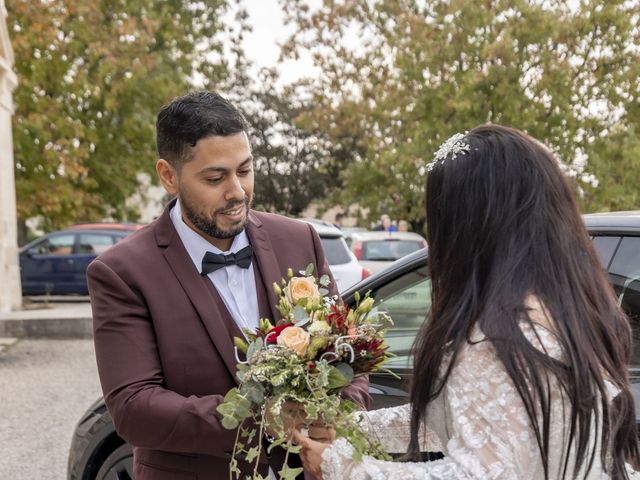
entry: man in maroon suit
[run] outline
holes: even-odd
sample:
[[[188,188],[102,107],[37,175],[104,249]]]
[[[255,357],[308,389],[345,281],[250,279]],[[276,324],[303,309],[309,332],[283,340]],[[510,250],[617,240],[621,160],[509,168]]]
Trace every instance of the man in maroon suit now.
[[[88,277],[94,321],[95,347],[100,378],[107,406],[119,434],[134,447],[134,473],[136,480],[227,479],[235,432],[223,429],[216,409],[228,390],[236,386],[233,336],[242,336],[241,327],[255,328],[260,317],[279,319],[272,284],[284,277],[289,266],[296,272],[313,263],[316,273],[331,276],[318,235],[310,225],[277,215],[251,211],[254,179],[253,164],[245,119],[228,101],[213,92],[194,92],[173,100],[160,111],[157,122],[158,161],[155,168],[167,193],[177,196],[156,221],[108,250],[89,266]],[[359,379],[346,394],[365,408],[370,404],[366,379]],[[275,450],[273,456],[262,456],[261,475],[280,470],[281,455]]]

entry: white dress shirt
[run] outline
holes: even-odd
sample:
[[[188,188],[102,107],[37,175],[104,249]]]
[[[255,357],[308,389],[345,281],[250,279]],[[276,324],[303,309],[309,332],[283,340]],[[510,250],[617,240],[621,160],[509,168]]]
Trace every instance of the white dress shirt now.
[[[232,317],[240,329],[247,328],[254,332],[259,324],[259,313],[253,263],[246,269],[234,265],[223,267],[207,275],[219,294]],[[223,252],[206,240],[187,225],[182,218],[180,204],[178,200],[170,212],[170,216],[175,228],[198,272],[202,273],[202,259],[207,251],[219,254],[235,253],[250,244],[245,230],[235,236],[229,250]]]
[[[253,263],[246,269],[234,265],[223,267],[207,275],[219,294],[232,317],[240,329],[247,328],[254,332],[259,324],[259,313]],[[198,272],[202,274],[202,259],[207,251],[219,254],[235,253],[250,244],[245,230],[235,236],[228,251],[222,251],[206,240],[187,225],[182,218],[179,199],[170,212],[170,217],[175,228]],[[269,475],[272,480],[277,480],[275,473],[269,467]]]

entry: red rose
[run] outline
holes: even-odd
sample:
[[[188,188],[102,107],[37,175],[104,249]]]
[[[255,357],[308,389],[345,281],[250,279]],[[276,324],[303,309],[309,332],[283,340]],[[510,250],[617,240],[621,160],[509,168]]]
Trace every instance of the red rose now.
[[[337,332],[342,332],[343,328],[345,324],[349,309],[343,305],[332,305],[330,312],[326,316],[326,320],[328,324],[334,326]]]
[[[268,332],[265,337],[268,344],[277,344],[277,339],[281,332],[285,329],[293,325],[293,323],[288,323],[282,324],[275,327]]]

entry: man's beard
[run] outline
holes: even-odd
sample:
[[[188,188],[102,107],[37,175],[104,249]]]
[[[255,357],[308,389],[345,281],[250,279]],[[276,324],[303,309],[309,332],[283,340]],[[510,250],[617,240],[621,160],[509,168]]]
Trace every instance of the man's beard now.
[[[188,199],[183,196],[180,199],[181,210],[187,218],[197,229],[211,237],[219,239],[229,239],[234,237],[238,234],[242,232],[245,227],[248,220],[248,213],[251,207],[252,199],[245,196],[244,200],[237,200],[229,202],[224,208],[216,210],[211,218],[204,217],[194,209]],[[242,204],[245,204],[246,212],[245,219],[241,224],[231,230],[223,230],[217,225],[214,219],[215,215],[232,209]]]

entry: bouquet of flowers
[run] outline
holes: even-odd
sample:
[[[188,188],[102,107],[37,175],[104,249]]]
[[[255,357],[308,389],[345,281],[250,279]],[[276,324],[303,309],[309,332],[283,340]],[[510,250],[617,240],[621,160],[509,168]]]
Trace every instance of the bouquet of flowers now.
[[[246,339],[235,338],[236,354],[243,352],[246,360],[238,359],[238,387],[229,391],[217,409],[222,416],[222,423],[225,428],[238,429],[231,462],[231,478],[239,478],[238,457],[255,465],[253,479],[263,479],[256,471],[262,448],[261,440],[267,426],[274,437],[268,451],[279,444],[291,452],[298,452],[299,448],[291,444],[282,414],[294,415],[296,422],[308,425],[315,421],[334,426],[337,434],[349,440],[358,456],[365,454],[387,459],[387,455],[377,441],[364,434],[349,414],[358,409],[354,403],[341,397],[340,392],[351,383],[355,377],[380,369],[388,357],[387,347],[384,342],[384,333],[393,322],[385,312],[372,312],[373,300],[368,293],[362,298],[356,293],[356,307],[351,309],[339,302],[337,296],[329,297],[329,277],[325,275],[318,279],[313,276],[313,264],[297,277],[290,268],[287,279],[273,285],[279,298],[278,309],[283,316],[276,326],[264,318],[255,332],[245,330]],[[285,464],[278,474],[281,479],[294,479],[303,469],[288,468],[285,457]]]

